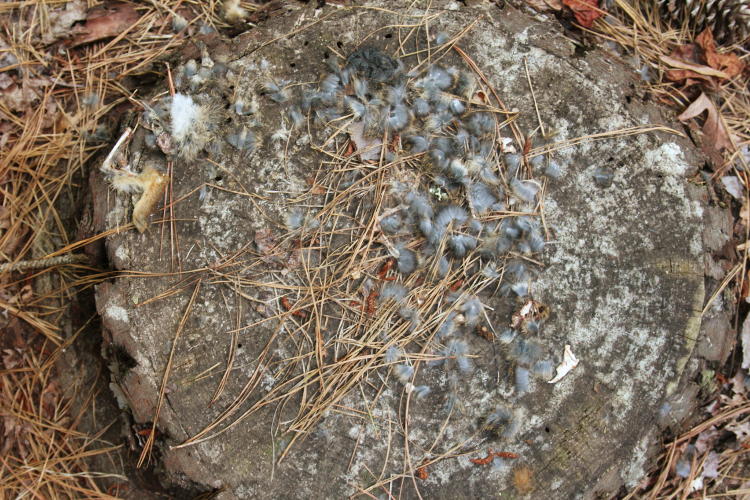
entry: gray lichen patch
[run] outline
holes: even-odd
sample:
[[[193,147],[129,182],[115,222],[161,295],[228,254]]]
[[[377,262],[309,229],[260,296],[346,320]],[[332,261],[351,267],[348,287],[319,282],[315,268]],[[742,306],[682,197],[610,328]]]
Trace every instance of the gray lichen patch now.
[[[112,261],[153,276],[121,278],[97,291],[99,308],[109,334],[139,363],[119,383],[139,422],[151,419],[176,330],[182,324],[159,426],[168,438],[163,453],[167,481],[225,487],[226,498],[265,495],[323,497],[392,491],[407,495],[415,488],[432,497],[513,494],[513,471],[522,465],[533,471],[535,491],[586,497],[636,477],[643,467],[643,453],[657,430],[658,409],[683,374],[703,296],[701,253],[702,210],[697,191],[684,178],[696,169],[692,150],[682,138],[662,131],[571,142],[579,138],[663,121],[657,110],[624,99],[628,70],[594,54],[576,59],[569,41],[514,10],[491,8],[442,11],[401,10],[327,8],[291,11],[270,30],[257,29],[176,66],[177,91],[205,108],[212,121],[199,129],[211,138],[186,156],[167,150],[175,159],[171,210],[145,234],[121,233],[108,238]],[[467,68],[459,54],[446,46],[434,72],[427,63],[425,22],[451,36],[472,25],[458,45],[472,58],[516,118],[517,129],[527,136],[539,126],[526,72],[527,66],[549,145],[536,132],[535,146],[563,165],[561,179],[544,179],[526,163],[516,172],[507,156],[515,139],[509,127],[492,126],[493,169],[504,192],[476,214],[487,193],[472,198],[460,164],[411,159],[397,147],[381,150],[385,162],[364,162],[346,147],[352,118],[335,103],[304,107],[305,89],[321,93],[336,52],[341,66],[350,54],[358,54],[356,68],[382,68],[384,82],[403,70],[408,92],[436,86],[434,105],[456,88],[438,69]],[[504,218],[539,230],[547,241],[542,253],[514,242],[495,265],[501,271],[520,258],[535,273],[529,295],[552,311],[542,326],[526,324],[507,344],[488,332],[503,333],[529,297],[516,299],[507,277],[480,292],[478,271],[489,259],[464,247],[487,242],[486,227]],[[498,103],[471,102],[446,102],[446,125],[412,117],[412,127],[431,127],[433,137],[456,135],[472,114]],[[368,102],[392,124],[381,137],[407,139],[397,109],[402,100],[415,107],[416,94],[378,104],[333,78],[338,94]],[[443,210],[452,203],[460,206],[442,230],[452,239],[455,279],[434,279],[444,242],[431,236]],[[581,363],[557,384],[528,372],[541,357],[558,364],[567,343]],[[392,282],[407,285],[404,299],[392,288],[393,299],[430,313],[411,331],[407,312],[378,297]],[[406,205],[417,213],[399,234],[399,220],[391,220],[396,236],[388,236],[383,219],[404,213]],[[137,151],[142,163],[164,168],[166,159],[158,146]],[[429,199],[434,214],[398,194],[398,184]],[[485,456],[488,448],[517,455],[482,466],[470,460]],[[399,46],[419,54],[403,58],[401,71],[381,54],[402,55]],[[456,332],[438,333],[451,311],[458,316]],[[594,182],[598,168],[612,170],[611,184]],[[479,311],[484,332],[475,336],[471,318]],[[110,228],[128,221],[122,209],[109,220]],[[343,369],[349,363],[367,375],[355,379]],[[326,383],[342,388],[339,397],[326,397]],[[380,275],[390,255],[400,267]],[[171,125],[149,120],[152,135]],[[365,38],[373,52],[357,52]],[[168,99],[156,88],[152,103]],[[199,298],[188,308],[190,295],[197,289]],[[297,104],[305,120],[295,124]],[[320,323],[308,320],[318,307]],[[416,263],[400,260],[413,251]],[[382,77],[369,72],[370,86]],[[420,399],[421,386],[432,390]]]

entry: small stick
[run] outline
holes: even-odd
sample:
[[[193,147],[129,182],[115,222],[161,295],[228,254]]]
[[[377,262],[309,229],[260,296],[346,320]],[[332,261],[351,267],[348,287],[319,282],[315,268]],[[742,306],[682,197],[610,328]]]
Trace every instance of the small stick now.
[[[528,68],[527,59],[528,58],[524,57],[524,63],[526,75],[531,93],[532,98],[534,105],[541,132],[543,137],[547,137],[546,134],[537,103],[533,87]]]

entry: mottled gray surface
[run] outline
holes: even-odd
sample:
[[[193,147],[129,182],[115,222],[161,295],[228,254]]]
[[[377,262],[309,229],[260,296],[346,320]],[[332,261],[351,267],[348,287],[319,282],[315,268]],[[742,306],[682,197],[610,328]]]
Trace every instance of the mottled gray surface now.
[[[553,240],[542,255],[547,268],[533,287],[534,297],[550,305],[553,313],[539,341],[559,358],[566,343],[581,360],[580,365],[558,385],[533,380],[531,393],[513,398],[501,346],[473,338],[471,348],[477,367],[463,389],[464,411],[455,413],[441,435],[442,450],[467,440],[499,401],[517,409],[523,425],[512,441],[482,443],[482,451],[430,465],[427,480],[412,480],[403,455],[403,413],[398,410],[403,388],[391,381],[367,417],[334,412],[280,464],[273,466],[273,450],[280,438],[272,435],[276,422],[295,415],[290,405],[278,414],[263,410],[217,438],[191,447],[163,451],[166,478],[171,482],[227,488],[221,498],[278,497],[339,498],[370,486],[376,479],[405,472],[407,479],[393,481],[391,490],[413,498],[415,483],[423,496],[431,498],[518,496],[511,469],[493,470],[470,463],[488,446],[521,455],[513,464],[528,466],[534,473],[535,496],[554,492],[554,498],[592,497],[635,482],[643,475],[649,447],[658,436],[657,418],[661,404],[677,390],[697,338],[704,296],[702,252],[703,210],[700,190],[686,180],[698,166],[690,143],[674,135],[656,133],[584,143],[557,153],[564,166],[564,178],[549,184],[543,212]],[[545,128],[558,130],[558,141],[649,123],[664,123],[658,110],[633,97],[636,74],[595,52],[577,58],[571,42],[555,32],[554,24],[537,21],[508,7],[465,8],[449,3],[450,9],[431,21],[431,31],[445,30],[452,35],[477,20],[460,44],[482,70],[509,108],[519,108],[521,131],[532,131],[538,124],[524,68],[526,58]],[[226,145],[211,159],[175,163],[174,197],[181,200],[174,208],[183,271],[214,264],[252,242],[256,229],[278,228],[288,195],[308,188],[305,181],[317,169],[322,156],[309,150],[307,134],[294,134],[288,150],[266,138],[279,126],[280,106],[259,97],[259,124],[254,130],[263,143],[254,154],[243,158]],[[230,42],[213,43],[212,59],[227,64],[231,77],[214,81],[195,92],[207,95],[220,116],[232,95],[255,93],[265,58],[274,77],[315,82],[324,70],[323,55],[331,47],[347,55],[369,34],[368,43],[393,50],[399,40],[397,26],[416,22],[421,11],[399,9],[400,14],[376,9],[327,7],[292,11]],[[225,366],[231,329],[236,328],[236,305],[231,285],[204,283],[180,338],[159,426],[172,446],[202,430],[238,394],[254,367],[254,360],[278,324],[254,328],[242,334],[232,377],[223,396],[211,407],[207,407]],[[155,302],[139,304],[181,282],[178,275],[155,278],[122,277],[99,287],[96,300],[109,340],[123,346],[138,365],[117,379],[137,422],[151,421],[171,343],[193,286]],[[126,231],[108,238],[108,253],[116,268],[150,272],[170,270],[168,227],[160,245],[161,224],[155,223],[147,234]],[[409,421],[410,463],[418,465],[446,421],[439,389],[429,399],[411,403]],[[95,207],[103,230],[127,223],[130,200],[96,185]],[[611,188],[595,187],[591,173],[605,165],[616,172]],[[244,301],[242,325],[260,320],[256,302]],[[499,331],[508,320],[508,307],[499,305],[491,317]],[[343,406],[363,411],[361,395],[357,390],[342,401]],[[424,370],[426,382],[441,388],[441,373]],[[207,182],[215,185],[201,201],[195,188]],[[245,290],[256,301],[268,301],[262,290]],[[147,154],[143,160],[164,167],[164,158]],[[260,392],[272,387],[271,375],[261,380]],[[279,345],[272,355],[278,360],[289,354]],[[316,22],[293,37],[281,36]],[[453,53],[443,62],[461,64]],[[244,189],[263,198],[235,194]],[[193,45],[184,53],[196,57]]]

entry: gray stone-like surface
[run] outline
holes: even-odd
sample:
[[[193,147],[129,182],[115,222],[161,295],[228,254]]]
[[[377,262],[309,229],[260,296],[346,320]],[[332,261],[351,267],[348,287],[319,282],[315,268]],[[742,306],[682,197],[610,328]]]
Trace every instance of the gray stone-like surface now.
[[[295,417],[294,405],[263,410],[215,438],[188,448],[171,449],[208,425],[237,396],[255,367],[255,359],[279,324],[265,323],[242,333],[234,370],[224,393],[214,405],[208,406],[225,366],[230,338],[238,323],[232,285],[207,275],[179,340],[159,426],[168,438],[162,452],[166,476],[170,482],[226,488],[221,498],[279,497],[336,498],[355,493],[390,475],[406,474],[385,487],[413,498],[416,484],[424,497],[435,498],[519,496],[513,481],[514,467],[528,466],[533,472],[534,496],[554,493],[553,498],[589,498],[637,481],[643,473],[649,447],[658,435],[659,408],[676,391],[692,353],[704,298],[702,249],[703,211],[699,189],[686,181],[698,165],[689,142],[675,135],[653,133],[588,142],[557,152],[565,175],[547,186],[544,215],[553,240],[542,255],[546,268],[534,285],[534,297],[551,306],[552,314],[539,341],[560,359],[564,345],[570,344],[581,364],[557,385],[533,380],[531,393],[511,398],[501,346],[477,337],[470,345],[477,367],[462,389],[463,408],[447,422],[440,395],[441,375],[425,370],[426,380],[439,389],[425,401],[412,401],[409,414],[410,463],[416,467],[439,434],[443,450],[469,439],[498,402],[514,406],[522,422],[517,435],[507,442],[482,442],[480,451],[431,464],[427,480],[412,479],[403,454],[403,414],[398,410],[403,389],[391,380],[374,407],[363,407],[359,388],[342,401],[342,412],[332,413],[278,465],[273,459],[281,438],[272,434],[278,421]],[[519,108],[521,131],[533,131],[538,124],[523,65],[526,59],[544,127],[558,131],[555,142],[647,123],[665,123],[658,110],[628,96],[636,74],[594,51],[578,58],[570,41],[554,31],[552,23],[535,20],[509,7],[465,8],[452,4],[430,23],[432,31],[455,33],[476,22],[459,44],[479,66],[509,109]],[[288,149],[267,139],[280,125],[281,106],[257,96],[259,148],[244,158],[226,145],[208,161],[174,162],[174,216],[183,271],[212,266],[253,242],[257,230],[276,229],[287,211],[286,200],[307,187],[323,156],[309,149],[307,134],[293,134]],[[261,78],[261,61],[266,60],[275,78],[312,83],[325,71],[324,53],[335,49],[346,55],[363,41],[392,51],[423,11],[328,7],[293,10],[229,42],[207,39],[214,62],[228,65],[230,77],[214,80],[193,93],[206,95],[220,115],[237,94],[254,95]],[[138,365],[115,377],[138,422],[151,421],[173,337],[193,289],[191,272],[158,277],[123,276],[99,287],[96,300],[109,341],[122,345]],[[157,274],[171,270],[169,228],[155,222],[145,235],[128,230],[107,238],[109,258],[117,268]],[[110,192],[102,182],[95,187],[97,218],[104,230],[128,223],[130,199]],[[520,454],[510,468],[498,470],[473,464],[468,459],[483,456],[487,447]],[[241,326],[260,321],[257,303],[272,304],[268,294],[258,289],[244,291],[255,301],[244,301]],[[610,188],[596,187],[591,176],[599,166],[614,169],[614,182]],[[490,316],[499,331],[508,320],[508,308],[501,305]],[[141,159],[164,168],[166,160],[147,153]],[[273,387],[271,374],[260,381],[259,392]],[[178,293],[142,303],[175,287]],[[185,49],[185,57],[200,56],[193,45]],[[462,64],[452,52],[442,63]],[[202,200],[197,188],[212,183]],[[274,360],[290,353],[275,347]]]

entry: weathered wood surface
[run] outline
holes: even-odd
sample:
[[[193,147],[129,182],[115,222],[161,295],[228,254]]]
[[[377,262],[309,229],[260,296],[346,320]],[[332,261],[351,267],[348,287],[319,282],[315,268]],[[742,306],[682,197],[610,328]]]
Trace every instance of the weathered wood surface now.
[[[279,464],[272,465],[279,437],[271,435],[278,421],[294,417],[295,407],[263,410],[215,438],[190,447],[170,450],[205,427],[237,396],[253,370],[255,359],[279,324],[265,324],[240,334],[235,366],[223,395],[210,407],[209,403],[224,370],[237,314],[232,284],[203,282],[177,346],[159,429],[168,436],[162,451],[166,479],[179,484],[226,488],[221,498],[279,497],[342,498],[391,475],[407,474],[385,488],[415,498],[415,484],[425,498],[520,496],[513,472],[527,466],[533,473],[534,496],[553,494],[553,498],[590,498],[638,480],[659,430],[659,413],[666,401],[679,399],[679,384],[693,365],[690,361],[704,299],[702,252],[703,213],[700,189],[687,181],[698,166],[694,151],[686,139],[660,132],[588,142],[555,153],[564,166],[562,179],[548,183],[543,212],[553,240],[541,256],[546,268],[533,285],[534,297],[553,309],[538,341],[559,360],[565,344],[571,345],[581,364],[557,385],[534,380],[528,395],[513,395],[502,345],[476,337],[469,342],[476,366],[462,389],[463,406],[447,421],[443,408],[444,375],[424,369],[425,380],[434,386],[432,396],[409,404],[410,463],[416,467],[438,434],[443,450],[469,439],[498,402],[516,409],[522,421],[516,436],[503,442],[485,441],[478,452],[429,465],[427,480],[413,480],[404,459],[402,388],[391,378],[374,407],[364,407],[361,397],[374,398],[373,385],[355,391]],[[594,50],[581,57],[551,23],[538,21],[509,7],[435,9],[429,30],[455,34],[475,22],[459,45],[477,63],[508,108],[520,110],[519,128],[527,133],[538,126],[524,65],[526,59],[542,121],[558,141],[650,123],[666,123],[659,110],[643,103],[636,93],[637,74]],[[294,133],[287,149],[266,139],[280,125],[281,106],[259,98],[258,149],[245,159],[228,148],[206,159],[174,164],[174,216],[183,271],[210,266],[253,242],[257,230],[277,229],[287,210],[285,193],[303,191],[322,158]],[[392,51],[423,11],[327,7],[293,10],[231,41],[206,39],[212,59],[242,78],[218,79],[194,92],[209,95],[219,113],[231,113],[231,95],[256,92],[261,61],[266,59],[275,78],[314,82],[327,70],[322,59],[332,47],[346,56],[369,34],[368,43]],[[122,346],[137,363],[128,373],[114,375],[138,423],[152,420],[162,376],[177,328],[193,290],[192,286],[157,301],[141,304],[181,281],[178,275],[154,278],[122,277],[99,287],[96,298],[108,341]],[[144,234],[125,230],[107,240],[109,258],[117,269],[159,273],[171,270],[169,228],[156,223]],[[100,179],[95,184],[95,210],[102,230],[129,222],[130,199],[110,192]],[[484,456],[487,447],[520,455],[507,469],[474,465],[469,459]],[[258,303],[273,303],[264,290],[245,290],[255,301],[243,301],[240,325],[259,321]],[[490,317],[500,331],[515,306],[498,298]],[[592,175],[599,166],[612,168],[615,178],[608,189],[595,186]],[[141,160],[165,168],[165,157],[146,153]],[[186,47],[183,60],[201,57],[198,47]],[[203,200],[196,189],[206,182],[215,185]],[[260,392],[271,388],[272,377],[261,380]],[[453,52],[442,63],[461,65]],[[262,199],[235,194],[243,190],[266,197]],[[277,346],[276,358],[289,353]],[[259,207],[273,219],[261,218]]]

